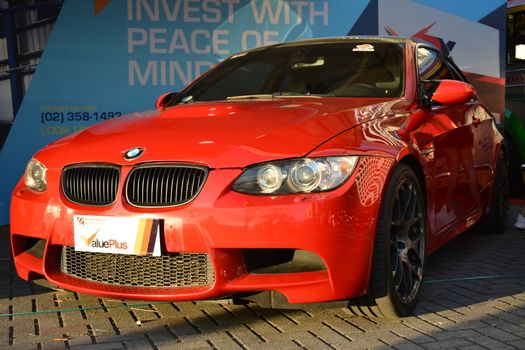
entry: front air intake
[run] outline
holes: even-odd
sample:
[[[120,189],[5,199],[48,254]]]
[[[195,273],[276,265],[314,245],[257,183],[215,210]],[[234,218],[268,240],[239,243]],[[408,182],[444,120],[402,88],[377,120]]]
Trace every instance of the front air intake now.
[[[65,246],[61,248],[59,267],[63,274],[90,281],[118,286],[145,287],[175,287],[206,286],[214,283],[214,273],[208,253],[164,253],[160,256],[141,256],[117,254],[77,251],[73,247]]]

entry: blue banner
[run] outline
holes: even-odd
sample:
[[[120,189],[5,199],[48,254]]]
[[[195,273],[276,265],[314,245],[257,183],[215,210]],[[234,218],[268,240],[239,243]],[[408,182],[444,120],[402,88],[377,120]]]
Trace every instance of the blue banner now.
[[[164,92],[180,90],[216,63],[236,52],[262,45],[305,38],[347,35],[359,20],[367,22],[368,16],[375,16],[375,27],[355,34],[376,34],[383,30],[377,19],[378,13],[377,0],[305,0],[297,1],[275,0],[125,0],[94,0],[90,1],[67,1],[64,5],[42,58],[0,156],[0,224],[8,224],[8,213],[11,191],[22,175],[26,163],[38,149],[59,138],[101,121],[123,116],[132,112],[153,109],[155,99]],[[471,21],[483,16],[478,11],[489,13],[501,5],[502,0],[484,0],[482,10],[478,9]],[[401,7],[419,2],[406,0],[397,2]],[[375,13],[370,12],[370,5],[375,3]]]

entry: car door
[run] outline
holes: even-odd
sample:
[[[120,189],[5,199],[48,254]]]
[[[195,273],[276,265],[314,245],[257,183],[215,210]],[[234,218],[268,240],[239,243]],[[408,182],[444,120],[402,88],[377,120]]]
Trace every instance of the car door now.
[[[474,133],[470,111],[478,102],[472,101],[458,105],[441,105],[431,101],[432,94],[443,79],[463,80],[461,74],[457,72],[451,64],[435,50],[424,45],[418,45],[416,49],[418,68],[420,96],[422,103],[422,108],[426,113],[425,124],[420,128],[419,133],[424,134],[427,139],[422,153],[430,167],[431,178],[427,180],[429,198],[427,211],[432,231],[437,234],[447,231],[449,227],[459,220],[463,219],[471,212],[479,208],[479,189],[477,184],[474,160],[472,151],[474,143]]]

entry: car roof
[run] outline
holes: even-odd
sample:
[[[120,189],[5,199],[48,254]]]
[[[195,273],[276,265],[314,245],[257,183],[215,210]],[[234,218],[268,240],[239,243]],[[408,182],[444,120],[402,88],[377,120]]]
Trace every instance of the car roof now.
[[[380,36],[372,35],[370,36],[365,35],[361,36],[343,36],[335,37],[313,38],[294,41],[283,42],[266,45],[238,52],[229,57],[234,57],[254,52],[262,51],[274,48],[282,48],[298,46],[313,45],[335,44],[342,43],[375,43],[415,45],[418,44],[423,44],[426,46],[431,47],[443,55],[443,52],[430,43],[417,38],[412,38],[392,36]],[[450,59],[450,56],[445,56]]]
[[[389,36],[342,36],[338,37],[314,38],[285,42],[271,44],[242,51],[244,53],[256,52],[261,50],[265,50],[275,48],[282,48],[298,46],[311,45],[336,44],[339,43],[385,43],[396,44],[423,43],[432,46],[432,45],[420,40],[412,38]],[[238,53],[233,56],[239,55]]]
[[[389,37],[377,36],[342,36],[338,37],[315,38],[286,42],[279,43],[270,46],[279,47],[284,47],[300,45],[306,45],[325,44],[350,42],[364,42],[362,41],[373,43],[393,43],[402,44],[406,43],[412,39],[401,37],[395,37],[387,36]]]

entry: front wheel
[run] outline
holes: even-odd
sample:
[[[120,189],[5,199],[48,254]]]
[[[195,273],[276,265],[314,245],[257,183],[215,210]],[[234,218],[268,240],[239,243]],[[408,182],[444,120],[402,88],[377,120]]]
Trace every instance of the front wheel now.
[[[413,170],[406,165],[401,164],[394,171],[388,183],[379,216],[374,247],[372,273],[368,293],[364,296],[350,302],[350,308],[355,314],[371,317],[377,317],[394,318],[407,316],[413,311],[420,297],[423,281],[423,275],[425,264],[425,238],[426,233],[425,214],[425,203],[420,183]]]

